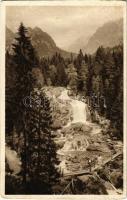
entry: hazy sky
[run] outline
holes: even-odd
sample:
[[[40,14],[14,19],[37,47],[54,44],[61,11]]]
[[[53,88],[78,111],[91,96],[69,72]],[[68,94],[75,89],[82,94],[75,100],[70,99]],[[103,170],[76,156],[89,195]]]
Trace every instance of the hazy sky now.
[[[10,28],[14,33],[21,22],[23,22],[25,26],[33,27],[37,26],[39,27],[44,31],[51,35],[51,36],[55,41],[58,46],[65,49],[69,46],[75,41],[82,36],[86,38],[94,33],[98,27],[109,21],[113,21],[123,17],[123,12],[122,7],[102,6],[95,7],[95,6],[74,7],[70,6],[58,6],[60,7],[52,6],[20,6],[14,7],[16,6],[10,6],[12,7],[7,7],[6,14],[6,20],[8,28]]]

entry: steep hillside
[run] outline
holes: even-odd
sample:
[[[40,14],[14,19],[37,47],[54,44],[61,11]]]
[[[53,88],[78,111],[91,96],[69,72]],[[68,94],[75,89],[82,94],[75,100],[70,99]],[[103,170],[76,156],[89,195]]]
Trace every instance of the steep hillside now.
[[[117,45],[121,43],[123,39],[123,23],[122,19],[119,20],[114,22],[110,22],[105,24],[101,27],[98,29],[97,30],[89,40],[86,46],[84,48],[83,46],[83,51],[89,53],[94,53],[99,46],[103,45],[105,47],[112,47]]]

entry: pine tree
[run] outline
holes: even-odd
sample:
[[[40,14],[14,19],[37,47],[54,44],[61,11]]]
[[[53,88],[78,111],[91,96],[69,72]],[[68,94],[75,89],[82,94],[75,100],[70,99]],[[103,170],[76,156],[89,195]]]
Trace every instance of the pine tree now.
[[[100,48],[99,46],[96,52],[95,59],[98,63],[103,64],[105,59],[105,51],[103,47],[104,46],[100,46]]]
[[[26,154],[27,138],[27,134],[25,129],[27,112],[26,107],[24,104],[24,99],[29,96],[30,96],[30,92],[32,91],[34,82],[32,75],[32,69],[37,66],[38,60],[34,49],[32,45],[26,29],[22,23],[21,23],[18,30],[18,33],[15,39],[15,43],[13,45],[13,52],[14,50],[13,56],[13,60],[15,71],[15,84],[13,88],[13,113],[14,119],[13,119],[16,130],[18,134],[23,133],[24,140],[24,144],[22,150],[21,158],[22,164],[22,170],[24,184],[26,181],[26,165],[27,161]]]
[[[49,76],[49,73],[48,73],[50,69],[49,68],[49,64],[50,64],[47,59],[48,58],[45,58],[41,59],[39,66],[40,66],[42,73],[44,76],[44,83],[47,84],[47,80]],[[51,61],[50,60],[50,62],[51,62]]]
[[[53,55],[53,57],[51,59],[50,63],[53,67],[53,64],[57,70],[57,73],[55,78],[54,76],[55,80],[51,83],[53,83],[53,85],[62,86],[66,86],[66,82],[67,82],[66,78],[65,69],[65,63],[64,59],[61,55],[60,52],[58,55],[57,51],[55,55]],[[50,79],[52,79],[51,77],[51,73],[50,75]]]
[[[63,62],[64,61],[60,62],[57,66],[57,81],[56,81],[58,86],[66,86],[67,79],[66,81],[66,79],[65,66]]]
[[[73,91],[77,92],[77,79],[78,81],[77,73],[76,69],[73,64],[69,64],[66,70],[67,77],[68,81],[68,85]]]
[[[57,70],[55,66],[53,65],[49,65],[49,68],[48,73],[49,77],[51,80],[52,85],[56,85],[57,75]]]
[[[90,54],[88,57],[88,64],[87,62],[88,66],[88,79],[87,84],[88,82],[87,86],[87,90],[89,90],[87,92],[89,97],[91,95],[92,91],[92,78],[94,73],[93,69],[94,69],[92,58],[92,57]]]
[[[88,76],[89,78],[88,64],[85,63],[85,61],[82,61],[81,67],[78,74],[78,88],[79,90],[84,92],[84,95],[87,95],[88,89]]]
[[[115,62],[114,76],[113,76],[115,80],[114,84],[115,86],[115,98],[110,111],[110,118],[112,122],[114,129],[113,133],[117,138],[122,139],[123,137],[123,49],[120,45],[113,50],[113,54],[112,55]]]
[[[31,108],[29,112],[29,119],[28,117],[26,129],[28,133],[28,137],[27,156],[27,175],[29,179],[29,188],[30,192],[40,194],[47,193],[47,194],[52,192],[52,187],[58,180],[59,174],[57,171],[56,167],[59,163],[56,152],[56,145],[55,145],[51,131],[52,118],[51,113],[50,103],[48,99],[43,91],[40,92],[39,90],[34,90],[31,94],[32,100],[33,98],[35,104],[31,105]]]
[[[77,68],[77,74],[79,72],[82,62],[84,59],[83,53],[81,49],[80,49],[79,53],[75,61],[75,65]]]
[[[27,35],[28,35],[27,30],[21,22],[18,32],[16,39],[15,37],[15,42],[13,45],[13,52],[14,50],[13,60],[15,71],[15,85],[13,89],[15,106],[15,124],[17,121],[16,127],[19,127],[19,125],[21,130],[22,130],[23,124],[23,117],[22,115],[25,108],[24,104],[23,103],[24,98],[25,98],[30,95],[30,93],[33,87],[32,68],[37,66],[37,59],[36,54],[32,45],[30,39]]]
[[[89,59],[87,54],[85,54],[84,59],[87,64],[89,60]]]
[[[112,107],[114,102],[116,98],[117,92],[117,86],[116,71],[116,67],[114,61],[114,60],[111,53],[109,51],[106,55],[105,68],[106,75],[105,84],[105,96],[107,108],[107,117],[110,118],[111,116],[111,107]]]
[[[10,134],[13,130],[13,129],[14,120],[13,122],[14,114],[13,116],[14,111],[14,107],[13,102],[14,104],[13,100],[14,102],[13,94],[13,90],[15,83],[15,73],[13,65],[14,67],[14,65],[12,61],[12,54],[11,56],[7,50],[6,55],[6,64],[5,62],[6,66],[6,94],[5,98],[6,102],[6,116],[5,114],[6,122],[6,135]]]

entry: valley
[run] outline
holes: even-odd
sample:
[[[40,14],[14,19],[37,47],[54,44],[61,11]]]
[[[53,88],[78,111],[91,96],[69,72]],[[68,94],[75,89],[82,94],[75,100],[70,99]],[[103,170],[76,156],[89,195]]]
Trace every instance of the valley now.
[[[34,9],[33,7],[22,10],[24,11],[29,20],[17,19],[15,23],[15,17],[11,14],[12,23],[7,15],[6,32],[5,63],[6,67],[5,92],[5,194],[9,195],[15,194],[36,195],[46,195],[52,194],[63,195],[67,194],[104,195],[122,195],[124,190],[123,149],[124,144],[123,115],[123,95],[124,48],[123,39],[123,11],[121,6],[119,16],[115,9],[108,7],[103,7],[99,12],[99,7],[66,7],[67,14],[64,7],[43,7]],[[36,15],[32,18],[31,13],[35,11]],[[108,13],[113,14],[112,21]],[[17,13],[18,8],[13,10]],[[91,14],[92,9],[94,11],[92,16]],[[103,17],[100,19],[100,12]],[[94,21],[94,17],[99,20]],[[52,10],[51,14],[48,10]]]

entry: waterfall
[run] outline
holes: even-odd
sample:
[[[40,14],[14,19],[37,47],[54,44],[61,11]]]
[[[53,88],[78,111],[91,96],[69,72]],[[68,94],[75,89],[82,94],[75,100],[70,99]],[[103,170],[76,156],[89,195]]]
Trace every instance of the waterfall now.
[[[81,101],[80,97],[76,96],[69,96],[68,94],[68,90],[65,89],[61,94],[59,97],[60,100],[66,103],[66,101],[69,102],[70,105],[72,109],[72,117],[68,123],[67,125],[63,126],[63,130],[65,128],[69,127],[68,128],[68,132],[65,129],[65,133],[66,133],[69,133],[64,135],[65,139],[64,140],[65,142],[62,148],[57,151],[58,156],[62,156],[61,161],[60,168],[64,174],[68,173],[68,171],[69,169],[71,173],[73,171],[73,167],[75,170],[75,161],[77,165],[77,162],[75,158],[74,159],[74,154],[75,156],[78,151],[78,153],[81,152],[81,155],[86,153],[87,152],[87,148],[90,144],[88,138],[93,135],[95,135],[101,132],[101,128],[99,124],[95,123],[92,122],[92,111],[91,113],[88,103],[87,105],[87,101],[84,102],[85,99],[83,98],[82,97],[83,101]],[[88,130],[88,137],[87,134],[87,128]],[[80,135],[80,130],[81,130],[81,134]],[[84,131],[86,128],[86,132]],[[76,123],[78,124],[73,124]],[[78,132],[79,129],[79,134]],[[81,125],[81,129],[80,128]],[[82,128],[83,126],[83,130]]]
[[[82,101],[78,100],[74,97],[69,97],[68,95],[68,91],[66,90],[64,90],[59,97],[59,99],[65,101],[69,101],[72,108],[73,118],[72,122],[71,120],[66,126],[63,127],[68,127],[72,125],[70,124],[79,123],[77,122],[85,124],[87,123],[88,113],[89,110],[86,103]],[[77,142],[78,142],[78,141],[73,138],[71,138],[73,139],[68,141],[66,141],[62,150],[62,151],[73,151],[77,149],[78,151],[79,149]],[[83,142],[83,144],[80,146],[84,146],[83,145],[84,144],[85,148],[88,146],[88,142],[86,138],[85,141],[81,141]],[[59,152],[61,152],[61,150],[57,152],[61,153]],[[74,142],[73,140],[74,139]],[[83,149],[84,151],[84,148]]]
[[[77,100],[72,100],[71,103],[72,108],[73,112],[73,119],[72,123],[80,122],[85,123],[87,118],[86,116],[87,116],[86,108],[86,104],[84,102]]]
[[[72,105],[73,116],[73,120],[70,124],[69,122],[69,126],[71,123],[75,123],[80,122],[85,123],[87,121],[88,115],[88,111],[87,104],[79,100],[72,98],[71,99],[68,95],[68,90],[64,90],[59,97],[60,100],[65,101],[70,101],[71,107]]]

